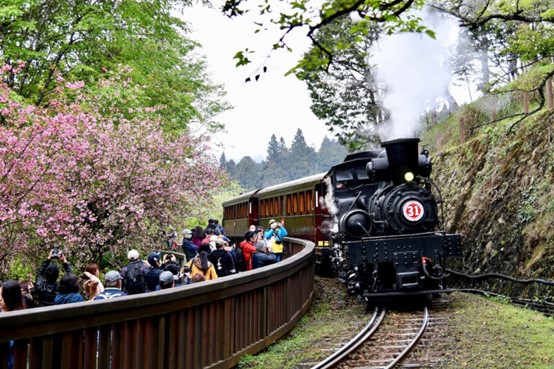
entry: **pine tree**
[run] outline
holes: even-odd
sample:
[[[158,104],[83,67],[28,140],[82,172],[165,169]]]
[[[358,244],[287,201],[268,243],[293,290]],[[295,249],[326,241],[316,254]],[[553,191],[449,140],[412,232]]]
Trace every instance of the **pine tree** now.
[[[268,145],[267,154],[268,154],[266,159],[269,161],[278,162],[281,150],[280,144],[278,142],[276,138],[275,134],[272,134],[270,141]]]
[[[318,158],[318,163],[320,172],[328,171],[330,167],[338,163],[342,162],[348,153],[347,149],[343,146],[336,140],[332,140],[326,137],[324,137],[319,150],[317,154]]]
[[[261,165],[255,162],[250,156],[247,156],[242,158],[236,167],[233,174],[233,179],[239,182],[240,186],[245,189],[249,190],[261,187],[260,186],[261,178]]]
[[[223,152],[220,157],[219,162],[219,168],[222,169],[226,169],[226,165],[227,165],[225,153]]]
[[[287,170],[291,179],[295,179],[317,173],[319,168],[316,164],[317,162],[317,156],[314,148],[308,146],[306,142],[301,129],[298,129],[293,140],[288,158],[288,165],[285,167]]]

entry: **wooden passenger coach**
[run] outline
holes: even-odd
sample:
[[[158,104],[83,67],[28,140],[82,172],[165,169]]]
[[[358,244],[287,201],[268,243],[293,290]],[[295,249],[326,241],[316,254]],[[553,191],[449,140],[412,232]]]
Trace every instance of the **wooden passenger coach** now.
[[[222,223],[227,235],[236,242],[242,241],[249,226],[253,224],[267,229],[270,220],[274,219],[284,225],[290,237],[299,238],[312,241],[316,246],[316,264],[320,259],[323,249],[329,249],[328,237],[325,228],[325,222],[329,217],[324,201],[326,187],[325,180],[327,173],[322,173],[277,185],[254,190],[238,196],[223,203],[224,217]]]
[[[233,239],[241,239],[251,223],[252,224],[258,225],[258,204],[255,195],[259,190],[254,190],[238,196],[223,203],[223,216],[222,225],[224,228],[227,236]]]

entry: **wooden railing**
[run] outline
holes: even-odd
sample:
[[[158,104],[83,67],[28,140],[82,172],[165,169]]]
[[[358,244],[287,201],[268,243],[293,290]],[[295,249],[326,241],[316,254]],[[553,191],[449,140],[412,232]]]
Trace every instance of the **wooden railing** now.
[[[79,303],[5,313],[0,313],[0,369],[8,368],[8,355],[13,355],[14,368],[45,369],[56,368],[79,369],[127,368],[131,369],[154,368],[229,368],[237,364],[241,355],[257,353],[288,332],[307,310],[312,301],[314,284],[313,243],[297,239],[287,238],[288,250],[300,250],[296,254],[274,265],[219,279],[167,290],[101,301]]]

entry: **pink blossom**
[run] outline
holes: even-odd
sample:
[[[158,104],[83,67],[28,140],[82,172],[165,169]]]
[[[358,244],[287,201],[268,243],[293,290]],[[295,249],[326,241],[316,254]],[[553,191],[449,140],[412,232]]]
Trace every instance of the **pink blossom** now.
[[[0,84],[0,101],[7,105],[2,107],[5,124],[0,126],[0,251],[6,255],[5,263],[20,255],[36,256],[36,248],[31,249],[32,245],[63,242],[65,248],[81,256],[82,260],[91,260],[107,252],[117,252],[122,245],[136,245],[146,248],[156,248],[157,227],[161,224],[195,216],[202,217],[205,208],[212,203],[212,194],[224,181],[214,165],[218,160],[206,154],[206,138],[189,133],[177,138],[164,133],[157,108],[138,107],[124,112],[115,107],[114,96],[124,89],[128,81],[120,76],[116,75],[101,84],[116,93],[103,99],[81,93],[82,82],[67,83],[59,76],[59,94],[44,108],[22,105],[12,99],[12,93],[6,85]],[[66,97],[67,90],[77,97],[69,102]]]
[[[85,83],[84,81],[78,81],[73,83],[67,82],[65,86],[69,89],[79,89],[83,87],[84,87]]]

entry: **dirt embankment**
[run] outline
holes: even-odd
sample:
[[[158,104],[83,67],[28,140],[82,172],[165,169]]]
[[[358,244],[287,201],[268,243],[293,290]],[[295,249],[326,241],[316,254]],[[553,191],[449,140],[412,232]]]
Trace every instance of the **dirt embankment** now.
[[[446,230],[463,234],[465,251],[462,268],[467,272],[474,273],[496,272],[523,278],[541,278],[554,279],[554,113],[548,112],[533,122],[519,125],[516,133],[507,135],[505,130],[496,129],[483,132],[457,147],[432,155],[433,165],[432,177],[441,190],[445,201],[444,210]]]

